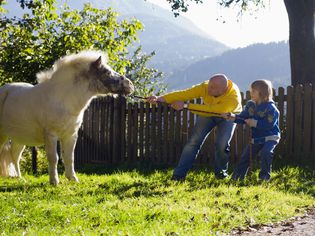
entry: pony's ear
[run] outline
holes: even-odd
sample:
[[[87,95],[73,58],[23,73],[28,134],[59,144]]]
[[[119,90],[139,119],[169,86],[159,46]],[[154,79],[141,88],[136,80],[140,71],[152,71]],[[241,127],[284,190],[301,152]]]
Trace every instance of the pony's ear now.
[[[102,61],[101,55],[97,60],[91,63],[90,67],[93,68],[97,69],[101,67]]]

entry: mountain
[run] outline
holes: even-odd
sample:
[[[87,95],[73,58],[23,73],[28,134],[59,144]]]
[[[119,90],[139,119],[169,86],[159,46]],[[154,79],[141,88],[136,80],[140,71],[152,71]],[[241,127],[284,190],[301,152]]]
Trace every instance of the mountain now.
[[[61,7],[65,2],[69,5],[71,9],[82,9],[84,3],[91,3],[93,7],[102,9],[111,7],[119,13],[121,19],[130,19],[134,17],[141,21],[145,28],[143,32],[139,32],[140,43],[144,52],[149,53],[155,50],[156,54],[151,61],[151,65],[166,73],[167,75],[172,74],[176,69],[186,67],[192,63],[202,59],[220,54],[229,49],[225,45],[213,39],[208,35],[199,29],[191,21],[184,17],[180,16],[175,18],[171,12],[149,2],[144,0],[78,0],[74,1],[70,0],[58,0],[57,9]],[[22,16],[23,12],[17,5],[16,1],[8,1],[5,8],[9,10],[9,16]],[[133,50],[140,44],[136,43],[136,45],[129,50]]]
[[[144,26],[144,31],[139,33],[140,43],[144,51],[149,53],[155,50],[156,54],[150,64],[169,75],[179,68],[186,67],[196,61],[209,57],[218,55],[230,48],[213,39],[208,35],[202,31],[188,19],[182,16],[174,17],[173,13],[149,2],[144,0],[92,0],[88,1],[84,0],[77,1],[67,1],[72,8],[80,8],[84,2],[89,2],[95,7],[100,8],[111,7],[121,14],[121,18],[126,19],[130,19],[134,17],[142,22]]]
[[[157,19],[163,19],[169,23],[173,24],[180,28],[193,34],[197,34],[203,37],[211,37],[201,30],[187,18],[183,17],[184,16],[174,17],[173,13],[165,9],[153,4],[146,0],[82,0],[72,1],[68,0],[66,1],[71,7],[78,8],[75,6],[80,6],[87,2],[91,3],[95,7],[102,9],[106,7],[111,7],[118,12],[124,17],[127,16],[134,17],[138,19],[142,19],[145,26],[146,30],[149,28],[146,23],[147,17],[152,17],[152,20]],[[144,19],[142,18],[143,14],[144,15],[148,16]],[[152,25],[154,29],[156,26]]]
[[[160,70],[167,72],[173,72],[178,69],[189,65],[194,62],[198,61],[207,57],[218,55],[227,50],[227,48],[220,43],[190,32],[182,29],[174,24],[170,24],[167,20],[161,18],[144,15],[137,15],[146,24],[146,30],[139,34],[141,44],[144,51],[149,52],[156,51],[156,56],[152,59],[152,64]]]
[[[174,73],[174,74],[165,81],[169,83],[169,90],[183,89],[199,83],[208,79],[212,74],[219,73],[224,73],[240,87],[241,91],[246,91],[253,80],[262,79],[267,79],[273,82],[274,87],[287,87],[290,83],[290,72],[289,51],[288,42],[279,42],[281,43],[257,44],[251,45],[247,47],[230,50],[222,54],[222,55],[201,60],[192,64],[185,69]]]

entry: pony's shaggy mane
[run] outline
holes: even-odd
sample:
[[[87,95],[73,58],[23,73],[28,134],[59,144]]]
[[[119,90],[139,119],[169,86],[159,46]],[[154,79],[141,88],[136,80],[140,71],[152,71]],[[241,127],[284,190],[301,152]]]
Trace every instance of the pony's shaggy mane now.
[[[39,83],[41,83],[51,79],[53,79],[55,73],[63,69],[77,69],[79,68],[84,69],[88,69],[91,63],[95,61],[101,56],[102,58],[102,64],[106,64],[107,62],[107,55],[100,51],[95,51],[89,50],[87,51],[83,51],[77,54],[73,54],[67,55],[63,57],[58,60],[53,64],[52,68],[45,71],[42,71],[36,74],[38,84]]]

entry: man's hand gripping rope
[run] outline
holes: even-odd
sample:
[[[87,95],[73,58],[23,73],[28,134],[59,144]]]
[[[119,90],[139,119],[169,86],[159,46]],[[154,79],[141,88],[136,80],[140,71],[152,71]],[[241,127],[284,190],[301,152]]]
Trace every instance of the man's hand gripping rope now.
[[[198,112],[202,113],[209,114],[217,116],[222,116],[222,114],[220,113],[210,112],[194,109],[189,108],[184,105],[185,103],[181,101],[177,101],[169,105],[173,108],[173,109],[178,110],[186,109],[190,111]],[[145,97],[134,95],[129,96],[135,98],[145,100],[150,103],[154,104],[161,103],[166,103],[166,102],[163,97],[159,97],[152,95],[154,96]]]

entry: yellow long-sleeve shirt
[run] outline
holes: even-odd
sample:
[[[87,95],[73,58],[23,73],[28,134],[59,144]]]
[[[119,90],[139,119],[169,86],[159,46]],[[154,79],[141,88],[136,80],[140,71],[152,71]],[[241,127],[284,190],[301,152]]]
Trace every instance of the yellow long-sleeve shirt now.
[[[230,112],[235,113],[239,113],[242,111],[241,96],[239,89],[236,84],[235,84],[230,80],[228,80],[228,89],[223,95],[216,97],[208,95],[208,80],[200,84],[196,85],[189,89],[172,92],[162,96],[168,104],[177,101],[187,101],[198,98],[202,98],[204,104],[194,104],[190,103],[187,108],[189,109],[208,112],[219,113],[225,113]],[[212,114],[200,112],[192,111],[193,113],[204,116],[213,116]]]

